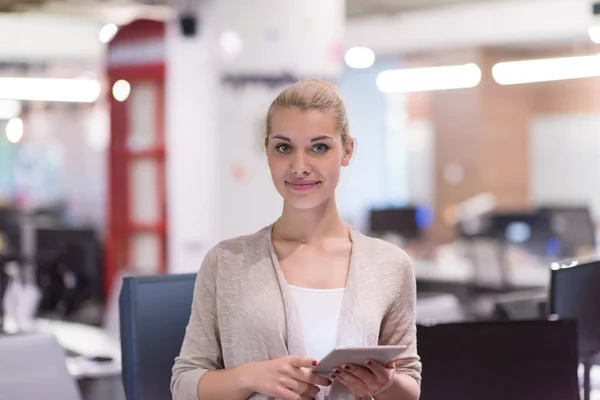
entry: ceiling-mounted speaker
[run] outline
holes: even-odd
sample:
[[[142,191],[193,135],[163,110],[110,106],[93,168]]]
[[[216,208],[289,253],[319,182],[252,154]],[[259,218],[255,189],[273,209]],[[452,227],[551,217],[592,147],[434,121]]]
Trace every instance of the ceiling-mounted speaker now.
[[[179,21],[181,32],[185,37],[192,37],[196,36],[198,28],[198,19],[196,15],[192,13],[188,12],[186,13],[182,13],[179,18]]]

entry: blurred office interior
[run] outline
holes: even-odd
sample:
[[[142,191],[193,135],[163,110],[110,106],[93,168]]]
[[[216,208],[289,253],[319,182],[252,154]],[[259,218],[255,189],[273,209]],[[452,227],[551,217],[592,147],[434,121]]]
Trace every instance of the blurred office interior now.
[[[131,328],[120,323],[119,301],[124,277],[181,275],[196,273],[206,251],[222,239],[253,232],[272,222],[281,212],[281,200],[273,188],[262,148],[265,110],[282,87],[303,78],[318,77],[336,84],[345,102],[357,148],[350,166],[344,170],[336,198],[344,219],[364,232],[402,246],[413,259],[418,288],[417,318],[426,343],[435,343],[433,326],[461,329],[462,324],[504,324],[576,318],[579,348],[574,373],[582,387],[600,392],[600,368],[593,367],[600,344],[581,350],[582,343],[600,342],[600,305],[591,294],[575,306],[574,293],[600,291],[600,227],[600,5],[591,0],[300,0],[0,0],[0,333],[0,341],[23,332],[51,333],[65,351],[63,361],[83,400],[123,399],[121,334]],[[422,398],[435,400],[434,390],[426,389]],[[545,362],[568,363],[557,356]],[[430,360],[436,352],[428,348],[424,350]],[[518,342],[519,334],[504,336]]]

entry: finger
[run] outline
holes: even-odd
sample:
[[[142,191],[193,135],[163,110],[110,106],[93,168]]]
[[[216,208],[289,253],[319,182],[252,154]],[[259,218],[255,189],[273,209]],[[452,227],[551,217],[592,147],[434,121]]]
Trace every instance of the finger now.
[[[284,400],[302,400],[302,397],[298,394],[289,389],[284,386],[281,386],[277,388],[275,395],[276,398]]]
[[[335,379],[347,388],[351,392],[355,395],[359,397],[368,395],[368,389],[363,381],[362,381],[353,375],[343,371],[337,368],[334,373]]]
[[[295,367],[313,368],[317,366],[318,365],[318,361],[314,359],[306,357],[298,356],[290,356],[289,359],[290,364]]]
[[[387,364],[386,363],[385,368],[391,369],[395,369],[395,364],[400,360],[399,358],[391,361]]]
[[[308,393],[310,385],[306,383],[290,377],[281,377],[279,381],[282,385],[291,390],[292,390],[297,393],[301,394]]]
[[[378,380],[377,376],[372,373],[371,370],[367,369],[367,368],[355,365],[343,365],[343,371],[354,376],[359,379],[366,384],[373,382]]]
[[[376,377],[369,371],[361,367],[353,366],[354,373],[339,369],[335,369],[334,373],[342,383],[350,389],[354,393],[360,395],[368,395],[377,391],[377,388],[381,386]]]
[[[387,367],[373,360],[368,360],[365,364],[368,369],[382,382],[386,382],[389,380],[390,376],[393,371],[393,369]]]
[[[280,381],[283,385],[299,394],[304,395],[311,396],[315,396],[319,393],[320,389],[316,386],[290,378],[285,378]]]
[[[300,376],[299,374],[298,379],[311,384],[319,386],[328,386],[332,383],[330,380],[314,373],[309,369],[304,368],[299,369]]]

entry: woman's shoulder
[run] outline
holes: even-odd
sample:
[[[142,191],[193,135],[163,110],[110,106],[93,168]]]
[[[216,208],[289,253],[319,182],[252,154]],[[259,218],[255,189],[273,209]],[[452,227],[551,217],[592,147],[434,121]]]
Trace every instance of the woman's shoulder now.
[[[218,264],[218,269],[225,268],[229,265],[234,265],[238,267],[244,264],[251,263],[269,256],[270,252],[270,244],[269,237],[271,227],[267,226],[251,234],[238,236],[220,241],[215,245],[209,249],[205,257],[205,262],[216,267]]]
[[[396,268],[412,270],[413,264],[409,255],[401,248],[396,245],[379,238],[368,236],[355,228],[351,227],[352,233],[352,237],[354,244],[360,253],[381,265],[390,268]]]

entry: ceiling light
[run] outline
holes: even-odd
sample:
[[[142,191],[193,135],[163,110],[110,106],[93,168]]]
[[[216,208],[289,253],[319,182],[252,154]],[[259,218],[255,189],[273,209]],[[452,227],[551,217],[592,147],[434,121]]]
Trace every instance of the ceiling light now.
[[[369,68],[374,64],[375,60],[375,54],[371,48],[365,47],[354,47],[347,50],[344,58],[347,65],[351,68],[360,69]]]
[[[595,43],[600,44],[600,26],[593,26],[588,29],[588,33],[591,40]]]
[[[492,67],[492,75],[495,81],[501,85],[506,85],[541,82],[564,80],[591,77],[600,76],[600,55],[593,55],[591,56],[584,56],[557,58],[516,61],[512,62],[502,62],[497,64]]]
[[[98,100],[101,90],[99,81],[88,79],[64,79],[42,78],[18,78],[0,77],[0,99],[24,100],[29,101],[70,102],[90,103]]]
[[[101,43],[109,43],[114,37],[118,31],[118,26],[112,23],[111,23],[103,26],[100,30],[98,36]]]
[[[120,102],[124,102],[129,96],[131,91],[131,87],[129,82],[125,80],[119,80],[114,83],[112,88],[112,92],[113,96],[116,100]]]
[[[481,70],[476,64],[472,63],[461,65],[421,68],[390,70],[381,72],[377,78],[376,83],[380,91],[387,93],[403,93],[455,89],[472,88],[477,86],[481,80]]]
[[[222,52],[226,59],[232,59],[240,53],[242,49],[243,45],[242,41],[240,37],[236,32],[232,31],[224,31],[220,36],[219,41],[221,46]]]
[[[14,118],[9,120],[6,126],[5,131],[8,141],[15,144],[19,142],[23,136],[24,127],[23,126],[23,121],[19,118]]]

